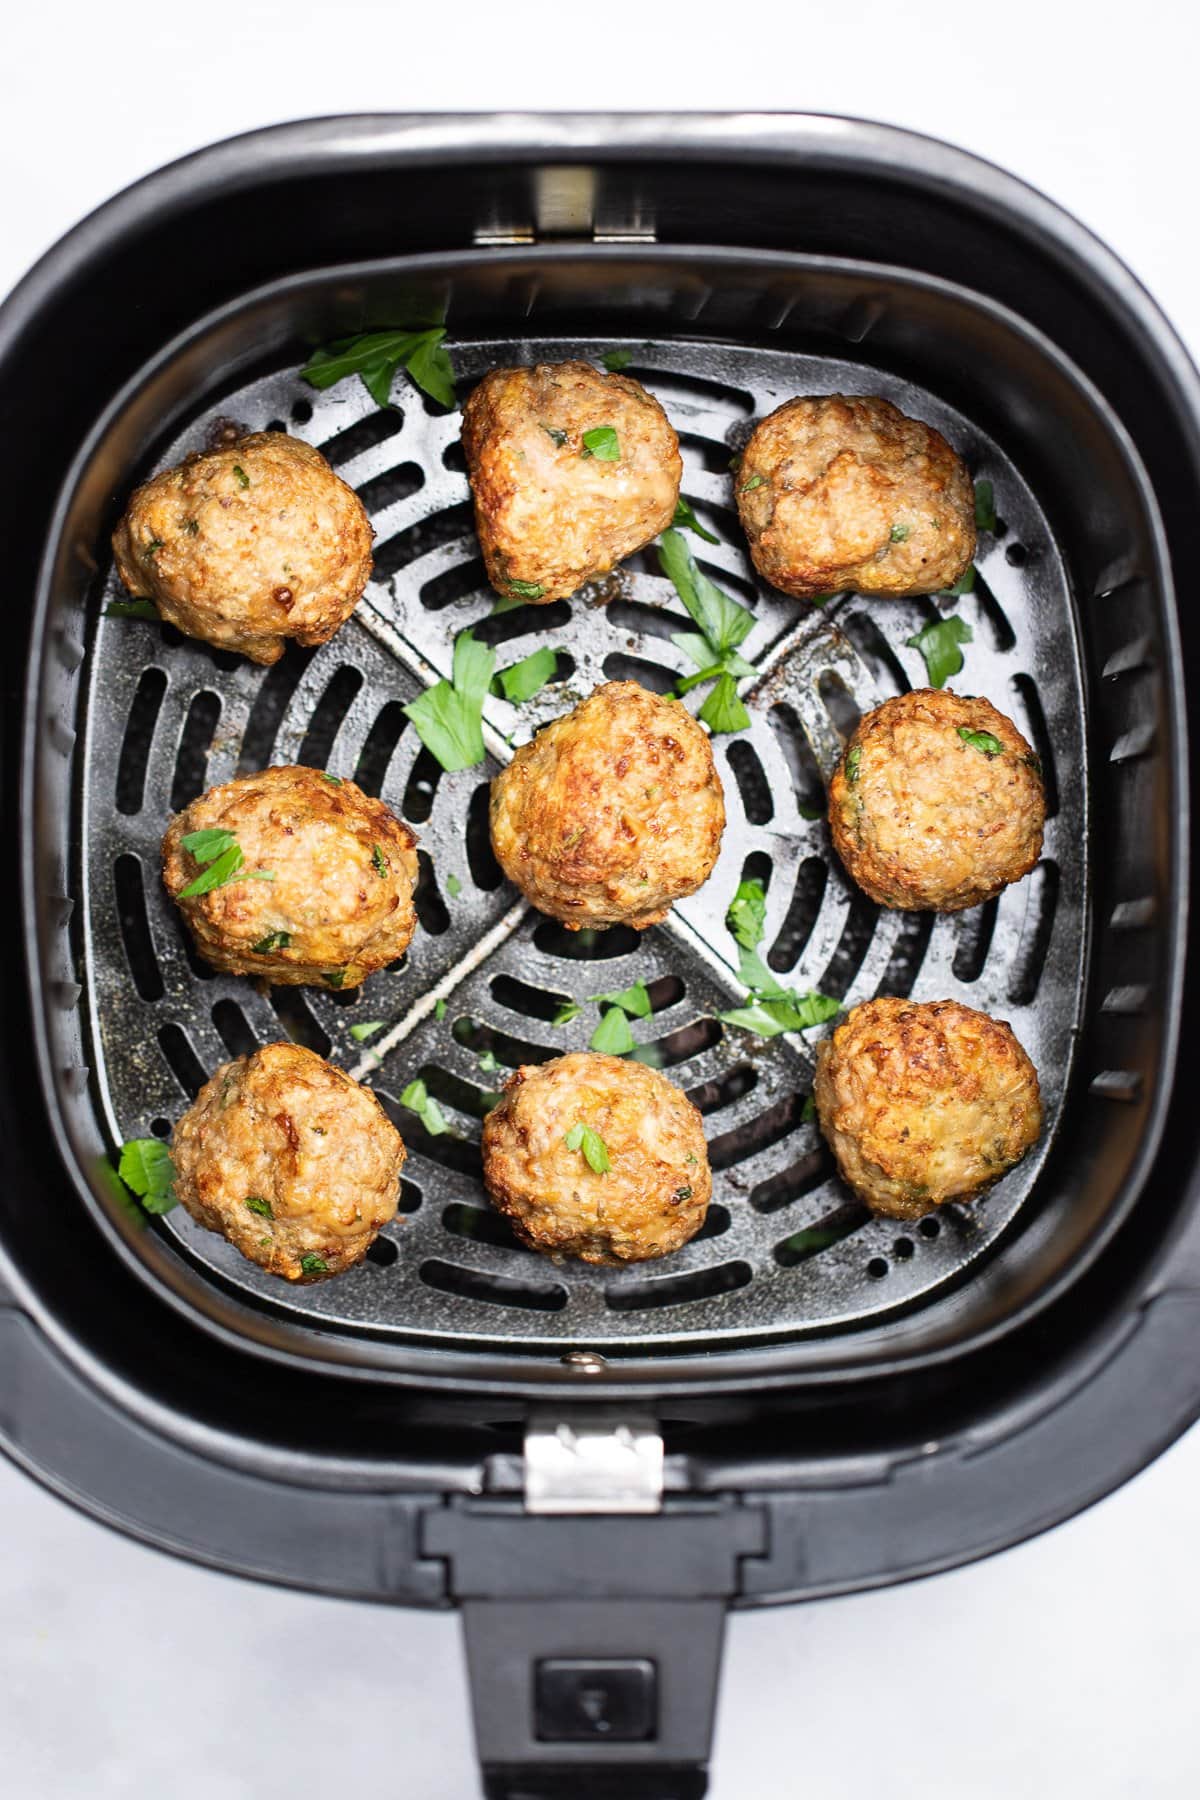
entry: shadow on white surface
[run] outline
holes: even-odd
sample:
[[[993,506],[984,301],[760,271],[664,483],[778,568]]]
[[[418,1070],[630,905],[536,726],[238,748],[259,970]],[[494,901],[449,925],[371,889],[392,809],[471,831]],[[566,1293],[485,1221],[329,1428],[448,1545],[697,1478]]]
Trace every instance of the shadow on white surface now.
[[[873,1594],[734,1617],[729,1634],[711,1800],[769,1800],[806,1792],[825,1800],[929,1799],[994,1800],[1052,1795],[1058,1800],[1183,1800],[1200,1786],[1193,1698],[1200,1686],[1200,1591],[1194,1497],[1200,1485],[1200,1431],[1194,1431],[1137,1481],[1071,1524],[989,1562],[928,1581]],[[0,1762],[4,1800],[306,1800],[331,1793],[401,1800],[475,1800],[478,1792],[455,1617],[324,1600],[226,1578],[143,1549],[74,1513],[0,1459]]]

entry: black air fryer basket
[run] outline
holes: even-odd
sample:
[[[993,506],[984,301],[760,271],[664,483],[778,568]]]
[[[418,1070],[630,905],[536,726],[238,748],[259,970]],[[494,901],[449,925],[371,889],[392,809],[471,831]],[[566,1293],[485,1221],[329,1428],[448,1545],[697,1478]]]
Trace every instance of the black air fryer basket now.
[[[15,645],[6,663],[4,810],[24,932],[4,971],[4,1183],[0,1198],[0,1430],[13,1457],[63,1495],[144,1540],[219,1567],[328,1593],[464,1610],[487,1791],[497,1796],[701,1794],[725,1607],[835,1593],[951,1566],[1057,1522],[1142,1467],[1200,1411],[1196,1105],[1174,1082],[1179,1031],[1196,1006],[1185,971],[1186,897],[1194,855],[1182,675],[1199,629],[1174,588],[1200,561],[1197,376],[1155,306],[1106,249],[1037,193],[956,150],[885,128],[823,117],[353,118],[287,126],[217,146],[149,178],[84,222],[37,266],[0,313],[0,368],[7,418],[0,489]],[[314,344],[444,313],[461,390],[493,364],[624,349],[681,432],[685,494],[720,539],[701,559],[755,614],[750,732],[715,741],[731,819],[714,877],[660,929],[569,934],[515,902],[488,849],[485,784],[520,737],[606,677],[667,689],[681,674],[670,591],[649,555],[631,561],[600,608],[575,602],[494,614],[473,531],[455,415],[407,387],[381,412],[354,381],[317,395],[297,375]],[[997,902],[958,917],[881,913],[849,886],[813,813],[857,712],[923,679],[910,638],[936,602],[797,604],[755,581],[733,516],[729,464],[755,419],[795,392],[879,392],[940,427],[994,492],[1000,524],[982,543],[963,686],[988,695],[1020,724],[1045,764],[1049,820],[1041,864]],[[1041,1072],[1048,1127],[1039,1149],[982,1202],[904,1226],[869,1218],[838,1185],[808,1109],[812,1047],[721,1028],[736,987],[724,913],[743,874],[768,885],[767,961],[786,978],[853,1004],[877,993],[960,999],[1010,1020]],[[275,760],[327,766],[383,796],[421,837],[420,930],[407,958],[354,995],[254,988],[197,961],[156,876],[166,818],[209,785]],[[150,623],[104,616],[116,589],[107,540],[133,482],[202,444],[218,422],[287,429],[318,445],[363,498],[377,531],[375,578],[334,641],[265,670]],[[286,1034],[357,1073],[398,1117],[411,1151],[397,1224],[339,1281],[291,1290],[176,1213],[148,1225],[111,1175],[116,1144],[168,1129],[217,1063]],[[616,1271],[553,1265],[520,1248],[481,1191],[477,1132],[500,1069],[585,1046],[595,1010],[555,1028],[559,1006],[645,978],[655,1009],[634,1034],[703,1111],[717,1185],[703,1234],[666,1262]],[[549,642],[561,681],[520,711],[490,702],[486,767],[443,775],[400,710],[447,662],[465,624],[516,657]],[[419,1073],[451,1122],[431,1138],[397,1098]],[[364,1016],[389,1022],[367,1055],[349,1031]]]

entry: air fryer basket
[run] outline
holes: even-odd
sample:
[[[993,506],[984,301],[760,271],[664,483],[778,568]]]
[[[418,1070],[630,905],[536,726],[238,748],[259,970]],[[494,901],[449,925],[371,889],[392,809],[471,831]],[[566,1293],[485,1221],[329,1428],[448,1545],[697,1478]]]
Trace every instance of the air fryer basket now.
[[[659,1768],[663,1795],[696,1791],[726,1603],[831,1591],[960,1561],[1062,1516],[1139,1465],[1200,1409],[1200,1378],[1180,1348],[1195,1336],[1194,1127],[1171,1082],[1184,1005],[1184,903],[1192,848],[1174,580],[1196,554],[1196,378],[1156,310],[1103,248],[1029,190],[945,147],[844,120],[330,120],[220,146],[135,188],[63,241],[0,315],[0,364],[14,416],[39,425],[2,451],[16,593],[35,593],[24,707],[10,694],[5,808],[16,844],[14,745],[25,738],[20,829],[28,999],[6,969],[7,1182],[0,1206],[1,1325],[18,1371],[2,1423],[15,1455],[106,1517],[221,1565],[339,1592],[464,1606],[477,1683],[479,1741],[500,1793],[610,1762]],[[493,615],[470,520],[456,419],[409,389],[384,413],[352,382],[317,396],[296,375],[311,344],[435,312],[447,318],[462,391],[490,365],[623,348],[681,430],[685,493],[722,540],[697,554],[756,614],[750,733],[717,741],[731,824],[711,883],[654,932],[569,935],[513,902],[486,845],[485,781],[519,738],[606,677],[668,687],[680,672],[672,590],[644,554],[591,597]],[[997,903],[954,919],[879,913],[849,886],[812,811],[854,713],[924,678],[909,638],[935,602],[799,606],[755,581],[732,510],[728,464],[756,417],[793,392],[877,391],[937,424],[993,486],[1002,527],[982,546],[963,686],[1014,715],[1044,760],[1050,816],[1042,864]],[[805,1103],[812,1044],[749,1039],[715,1020],[737,992],[723,913],[743,872],[767,881],[770,966],[853,1004],[877,992],[956,997],[1010,1019],[1041,1073],[1049,1126],[1040,1150],[975,1209],[951,1208],[912,1231],[867,1218],[836,1185]],[[422,843],[421,929],[406,959],[355,995],[253,990],[198,963],[157,880],[157,844],[169,813],[239,769],[295,759],[352,775],[413,823]],[[375,1085],[412,1150],[399,1220],[352,1276],[298,1291],[267,1280],[178,1213],[148,1229],[119,1199],[105,1165],[122,1137],[166,1130],[217,1061],[290,1033]],[[263,671],[155,625],[102,616],[116,589],[106,542],[130,485],[229,422],[287,428],[319,445],[362,495],[377,529],[376,574],[355,617],[331,644]],[[597,1012],[553,1028],[555,1009],[641,977],[655,1010],[634,1035],[705,1111],[717,1189],[703,1235],[661,1268],[556,1268],[520,1249],[481,1197],[477,1127],[501,1068],[585,1045]],[[489,702],[487,767],[447,777],[420,747],[400,706],[447,665],[453,633],[470,623],[511,661],[546,641],[559,652],[558,683],[523,710]],[[532,1662],[578,1655],[658,1664],[658,1735],[637,1744],[557,1738],[529,1701]],[[610,1454],[608,1505],[657,1507],[644,1517],[542,1517],[529,1488],[537,1445],[562,1427]],[[430,1139],[396,1098],[419,1072],[451,1116],[451,1133]],[[81,345],[53,433],[43,423],[53,344]],[[638,1459],[665,1441],[665,1500]],[[365,1016],[389,1022],[366,1054],[348,1028]]]

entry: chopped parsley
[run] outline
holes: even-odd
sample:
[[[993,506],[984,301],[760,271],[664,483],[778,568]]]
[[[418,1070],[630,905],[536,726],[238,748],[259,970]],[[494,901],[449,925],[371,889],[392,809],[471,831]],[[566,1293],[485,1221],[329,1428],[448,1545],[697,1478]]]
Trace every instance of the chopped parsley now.
[[[973,631],[969,624],[957,616],[952,615],[929,623],[920,631],[905,641],[906,645],[919,651],[924,659],[930,687],[941,688],[949,678],[962,670],[964,661],[960,645],[973,642]]]
[[[502,1071],[502,1066],[490,1048],[483,1050],[478,1059],[478,1067],[481,1073],[490,1074]]]
[[[308,1275],[319,1274],[328,1272],[328,1264],[324,1259],[315,1253],[306,1253],[300,1260],[300,1267],[303,1274]]]
[[[684,1202],[692,1197],[693,1190],[690,1185],[685,1185],[676,1189],[672,1196],[672,1202],[677,1203]]]
[[[148,557],[155,556],[164,546],[164,541],[159,539],[151,539],[145,547],[144,554]]]
[[[911,526],[901,523],[893,524],[890,533],[890,542],[900,544],[907,541],[911,534]]]
[[[741,487],[741,492],[745,493],[753,491],[762,486],[767,484],[767,477],[760,473],[754,473]]]
[[[271,1203],[263,1197],[258,1195],[251,1195],[246,1198],[245,1203],[248,1210],[257,1215],[273,1219],[273,1209]]]
[[[560,1005],[551,1022],[553,1026],[558,1027],[568,1023],[578,1016],[582,1009],[580,1005],[573,1000],[569,999]]]
[[[551,648],[543,647],[516,663],[500,670],[492,685],[494,690],[498,686],[504,698],[517,705],[534,697],[555,676],[557,665],[557,655]]]
[[[990,757],[1003,754],[1004,747],[1000,740],[987,731],[975,731],[966,726],[957,728],[959,737],[972,748]]]
[[[154,605],[147,599],[138,599],[129,601],[113,601],[104,610],[104,616],[123,619],[137,619],[161,622],[161,617]]]
[[[607,1146],[602,1138],[591,1128],[578,1122],[565,1134],[564,1143],[569,1150],[580,1152],[593,1172],[601,1176],[611,1171],[611,1162]]]
[[[817,1109],[814,1094],[810,1092],[806,1097],[801,1112],[801,1121],[806,1123],[815,1121],[817,1117]]]
[[[120,1153],[118,1172],[121,1181],[140,1200],[144,1211],[154,1215],[162,1215],[173,1209],[178,1202],[174,1191],[175,1170],[168,1147],[155,1137],[125,1141]]]
[[[586,430],[582,435],[580,453],[581,459],[590,457],[602,462],[614,462],[620,459],[619,439],[615,428],[607,425]]]
[[[452,772],[471,767],[483,760],[482,710],[495,665],[495,651],[475,639],[470,629],[460,632],[454,642],[452,681],[443,679],[402,709],[415,726],[419,737],[445,770]]]
[[[590,998],[602,1005],[612,1005],[618,1007],[629,1017],[645,1018],[651,1014],[651,1004],[645,982],[639,979],[631,986],[623,990],[598,994]]]
[[[709,543],[718,544],[720,539],[700,524],[693,509],[687,500],[681,496],[678,501],[672,523],[676,527],[690,530]]]
[[[446,878],[446,892],[452,900],[458,898],[462,891],[462,883],[459,877],[453,873],[449,873]]]
[[[448,1130],[447,1123],[436,1100],[430,1096],[425,1081],[417,1079],[407,1085],[400,1097],[400,1104],[417,1115],[425,1129],[432,1136],[441,1135]]]
[[[445,1019],[447,1011],[447,1001],[443,998],[439,998],[435,1005],[434,1014],[436,1020],[440,1022]]]
[[[343,784],[343,778],[337,776],[327,771],[322,771],[322,779],[332,786],[340,788]]]
[[[289,931],[281,930],[266,935],[252,946],[252,953],[265,955],[290,946],[292,939]]]
[[[619,1056],[626,1054],[634,1048],[634,1041],[625,1011],[613,1004],[604,1011],[600,1022],[589,1040],[590,1048],[598,1052]]]
[[[678,683],[680,694],[712,678],[716,683],[699,715],[714,732],[744,730],[750,721],[736,692],[736,679],[756,675],[755,667],[738,653],[738,647],[753,629],[754,615],[724,593],[700,570],[684,538],[677,530],[669,529],[663,534],[659,549],[659,563],[700,632],[674,634],[671,641],[701,672]]]
[[[566,431],[543,424],[542,428],[551,439],[557,447],[564,447],[568,441],[568,435]]]
[[[355,1024],[350,1027],[350,1035],[356,1042],[364,1043],[384,1029],[386,1022],[381,1020],[373,1020]]]
[[[611,373],[619,372],[629,365],[633,357],[633,352],[626,348],[617,348],[603,354],[600,360],[607,371]]]
[[[387,331],[364,334],[339,340],[314,352],[299,375],[311,385],[323,390],[350,376],[358,375],[375,403],[382,408],[389,406],[394,378],[402,366],[415,384],[440,404],[451,410],[456,404],[453,368],[444,345],[445,327],[425,329]]]
[[[753,878],[740,882],[726,916],[726,923],[739,945],[754,950],[762,940],[765,930],[766,895],[762,882]]]
[[[939,591],[940,597],[959,597],[965,594],[972,592],[975,586],[977,570],[972,563],[954,585]]]
[[[240,488],[244,489],[248,489],[250,485],[250,481],[244,470],[238,463],[232,466],[232,472]]]
[[[201,867],[202,871],[178,893],[178,900],[198,896],[240,879],[276,880],[274,873],[264,870],[248,870],[244,868],[244,854],[233,833],[223,829],[205,829],[185,835],[181,841],[182,846]]]
[[[991,481],[985,479],[974,482],[974,510],[975,522],[978,529],[995,532],[997,521],[994,500],[994,489]]]
[[[198,535],[199,531],[199,523],[197,519],[193,518],[189,518],[184,521],[183,528],[186,534],[190,536]]]
[[[723,1021],[771,1037],[785,1030],[804,1029],[823,1021],[841,1008],[839,1003],[814,992],[802,996],[783,986],[759,956],[757,948],[765,934],[766,894],[761,882],[753,878],[740,882],[725,920],[739,947],[739,979],[748,990],[750,1004],[718,1015]]]
[[[377,874],[382,878],[386,878],[390,867],[381,846],[375,843],[372,850],[372,864]]]
[[[750,717],[738,693],[733,675],[725,671],[719,675],[714,686],[698,712],[699,719],[709,726],[714,735],[735,733],[749,729]]]
[[[761,998],[749,1005],[718,1014],[718,1018],[725,1023],[740,1027],[765,1038],[770,1038],[789,1030],[806,1030],[827,1021],[840,1010],[842,1002],[817,992],[802,994],[794,993],[785,998]]]
[[[509,579],[505,584],[508,594],[513,598],[534,601],[540,600],[547,592],[544,584],[524,581],[516,579]]]
[[[850,785],[858,782],[862,755],[862,745],[855,745],[847,751],[845,759],[845,778]]]
[[[343,968],[322,971],[322,979],[331,989],[339,990],[343,987],[346,977],[347,969]]]

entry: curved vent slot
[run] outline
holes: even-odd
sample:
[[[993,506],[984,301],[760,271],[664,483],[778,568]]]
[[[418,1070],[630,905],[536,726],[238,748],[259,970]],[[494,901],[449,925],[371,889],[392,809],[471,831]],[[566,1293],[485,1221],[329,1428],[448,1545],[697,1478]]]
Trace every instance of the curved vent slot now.
[[[709,1159],[713,1169],[724,1169],[758,1154],[786,1137],[802,1124],[807,1095],[798,1093],[787,1096],[740,1127],[709,1142]]]
[[[422,1264],[419,1271],[420,1279],[431,1287],[448,1294],[497,1306],[515,1307],[546,1312],[558,1312],[566,1306],[568,1297],[566,1288],[554,1283],[537,1284],[495,1274],[487,1274],[435,1259],[429,1259]]]
[[[258,1041],[245,1015],[235,1002],[226,997],[215,1003],[212,1010],[213,1022],[231,1057],[237,1058],[251,1054],[259,1048]]]
[[[331,1040],[310,1010],[300,987],[279,985],[271,988],[268,997],[287,1037],[323,1057],[328,1057],[331,1047]]]
[[[358,487],[359,498],[369,514],[376,514],[419,491],[425,484],[424,475],[418,464],[407,462],[387,471]]]
[[[179,745],[170,798],[171,811],[179,812],[202,794],[207,785],[207,764],[214,736],[221,716],[222,704],[218,695],[208,690],[203,690],[195,695],[189,707]]]
[[[139,679],[125,727],[118,762],[115,798],[118,811],[133,816],[141,810],[147,766],[158,716],[167,685],[167,676],[161,669],[152,666],[145,669]]]
[[[758,1071],[750,1064],[743,1063],[736,1065],[718,1077],[688,1090],[687,1097],[703,1116],[734,1104],[755,1089],[759,1079]]]
[[[1011,968],[1007,996],[1011,1005],[1027,1005],[1035,998],[1049,949],[1057,905],[1060,879],[1057,864],[1048,859],[1038,864],[1029,876],[1030,896],[1021,940]]]
[[[709,1300],[747,1285],[753,1276],[750,1265],[741,1259],[679,1275],[662,1277],[621,1286],[609,1286],[604,1293],[607,1307],[615,1311],[627,1312],[677,1306],[700,1300]]]
[[[636,950],[641,942],[641,935],[630,926],[616,925],[601,929],[585,928],[572,932],[557,921],[547,918],[541,920],[534,930],[533,943],[545,955],[559,957],[570,961],[607,960],[625,956]]]
[[[335,469],[339,469],[358,456],[397,435],[403,430],[404,414],[398,407],[390,406],[387,410],[377,411],[319,444],[321,452]]]
[[[132,976],[138,993],[143,1000],[153,1002],[162,997],[164,985],[149,927],[141,863],[136,856],[126,853],[118,857],[114,865],[114,884],[120,929]]]
[[[492,849],[489,818],[490,784],[483,781],[473,792],[468,806],[465,838],[468,867],[475,885],[484,892],[493,892],[501,885],[503,875]]]
[[[757,753],[749,741],[738,740],[729,745],[727,752],[727,760],[734,773],[742,803],[748,821],[753,825],[767,824],[773,816],[774,808],[769,785]]]
[[[194,1100],[207,1079],[205,1070],[184,1031],[176,1024],[170,1022],[160,1027],[157,1035],[160,1048],[171,1072],[190,1101]]]
[[[381,581],[393,575],[430,552],[462,541],[474,548],[471,536],[474,515],[472,502],[465,501],[432,514],[393,536],[374,550],[375,578]]]
[[[317,704],[296,758],[299,764],[316,768],[325,768],[338,733],[363,683],[363,676],[359,670],[344,663],[335,671]]]
[[[402,701],[394,700],[386,703],[377,716],[369,731],[359,755],[353,777],[358,786],[366,793],[376,798],[380,795],[391,761],[408,722],[404,714]]]
[[[867,1223],[870,1216],[865,1207],[847,1206],[830,1213],[817,1223],[793,1234],[775,1247],[774,1258],[777,1264],[784,1268],[794,1267],[831,1248]]]
[[[832,1154],[822,1140],[804,1156],[780,1172],[755,1185],[750,1192],[750,1204],[757,1213],[770,1214],[805,1197],[830,1179],[835,1172]]]

